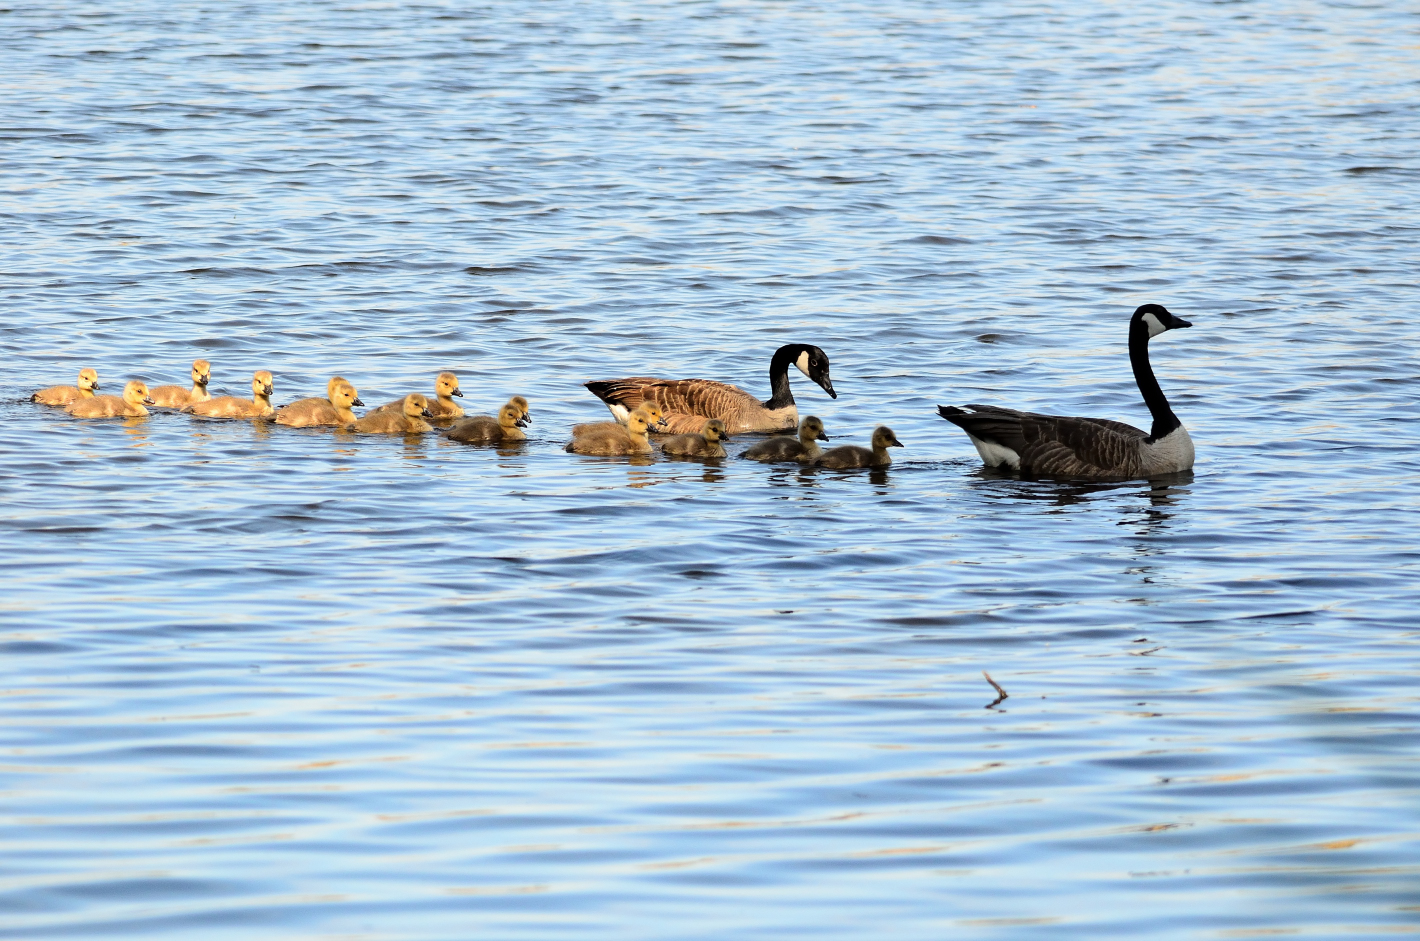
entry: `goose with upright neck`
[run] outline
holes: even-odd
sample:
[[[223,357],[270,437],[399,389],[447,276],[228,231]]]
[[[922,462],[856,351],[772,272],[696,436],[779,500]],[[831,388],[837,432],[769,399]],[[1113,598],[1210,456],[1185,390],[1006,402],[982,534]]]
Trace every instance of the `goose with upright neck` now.
[[[1129,322],[1128,347],[1135,381],[1154,421],[1149,433],[1124,423],[1103,419],[1041,415],[992,405],[938,406],[939,416],[963,428],[987,466],[1006,467],[1034,475],[1102,479],[1127,479],[1155,477],[1191,470],[1195,456],[1194,446],[1186,428],[1173,412],[1152,370],[1148,354],[1149,340],[1169,330],[1192,326],[1157,303],[1139,306]]]
[[[798,426],[798,412],[788,379],[789,366],[795,366],[833,398],[837,397],[831,381],[829,358],[819,347],[805,344],[786,344],[775,351],[770,364],[771,397],[763,402],[737,386],[708,379],[671,380],[643,377],[586,382],[585,386],[606,405],[618,422],[625,422],[630,412],[646,403],[658,404],[665,414],[661,431],[676,434],[699,433],[706,418],[719,418],[729,434],[793,431]]]

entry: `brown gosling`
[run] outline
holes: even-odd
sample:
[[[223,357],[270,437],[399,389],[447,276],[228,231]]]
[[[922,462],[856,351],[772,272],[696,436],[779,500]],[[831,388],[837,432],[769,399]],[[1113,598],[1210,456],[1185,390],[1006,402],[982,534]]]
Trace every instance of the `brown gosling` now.
[[[846,445],[830,449],[819,456],[813,463],[819,466],[834,469],[843,469],[873,467],[885,467],[892,463],[887,447],[904,447],[888,426],[880,426],[875,429],[871,441],[871,449],[853,445]]]
[[[67,413],[75,417],[84,418],[136,417],[148,416],[149,412],[144,406],[153,404],[146,384],[140,381],[130,381],[125,386],[122,396],[97,396],[72,402],[66,409]]]
[[[199,359],[194,361],[191,372],[193,386],[190,390],[178,385],[164,385],[153,388],[150,393],[154,406],[164,408],[181,408],[187,405],[210,400],[211,397],[207,389],[211,374],[209,361]]]
[[[94,390],[100,389],[97,372],[91,368],[84,368],[79,372],[77,386],[59,386],[51,387],[35,392],[31,397],[32,402],[52,406],[65,406],[76,400],[94,398]]]
[[[452,397],[462,397],[457,376],[448,371],[440,373],[436,378],[435,387],[436,398],[428,404],[429,417],[433,420],[449,420],[463,417],[466,413],[457,403],[453,402]],[[401,415],[404,405],[404,397],[381,405],[366,413],[366,417],[375,414],[388,412]]]
[[[501,407],[496,418],[491,416],[477,416],[460,420],[451,427],[447,435],[450,440],[473,444],[493,444],[526,440],[526,436],[520,427],[524,421],[517,406],[511,401]]]
[[[424,419],[430,416],[427,397],[414,392],[403,399],[402,412],[398,414],[387,412],[370,413],[346,426],[346,430],[369,434],[412,434],[425,433],[434,430]]]
[[[329,426],[344,426],[356,421],[351,406],[363,406],[354,387],[340,376],[332,378],[328,384],[328,397],[324,399],[316,398],[302,399],[276,410],[275,423],[294,427]]]
[[[800,424],[797,439],[786,436],[776,436],[757,443],[743,453],[743,458],[764,462],[790,462],[811,463],[823,453],[816,441],[829,440],[821,420],[815,416],[807,416]]]
[[[598,423],[598,425],[610,425],[609,429],[599,428],[576,436],[564,447],[567,452],[586,455],[609,456],[650,454],[653,450],[647,438],[650,414],[639,408],[630,413],[625,426],[615,423]]]
[[[596,422],[573,425],[572,431],[573,437],[578,438],[586,435],[611,433],[617,429],[624,430],[625,426],[619,422]],[[647,416],[648,429],[653,432],[664,425],[664,413],[660,406],[653,403],[645,403],[636,409]]]
[[[699,434],[673,435],[662,440],[662,451],[668,455],[710,458],[722,458],[726,456],[726,451],[720,441],[731,437],[726,433],[724,422],[719,419],[706,419]]]
[[[221,396],[186,406],[182,411],[201,417],[231,419],[271,418],[276,413],[269,400],[273,390],[273,377],[269,371],[261,370],[254,373],[251,386],[254,398],[248,400],[233,396]]]

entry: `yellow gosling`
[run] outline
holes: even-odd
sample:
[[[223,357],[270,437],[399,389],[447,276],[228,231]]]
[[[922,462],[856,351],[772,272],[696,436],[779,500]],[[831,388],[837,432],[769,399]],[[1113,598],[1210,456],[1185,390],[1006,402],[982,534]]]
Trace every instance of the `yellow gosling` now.
[[[35,392],[31,397],[32,402],[52,406],[65,406],[75,401],[94,397],[94,391],[100,388],[97,372],[91,368],[84,368],[79,372],[77,386],[54,386]]]
[[[194,361],[191,372],[192,386],[190,390],[179,385],[164,385],[151,389],[150,395],[156,407],[169,408],[181,408],[187,405],[210,400],[211,396],[207,390],[211,374],[209,361],[199,359]]]
[[[345,430],[369,434],[411,434],[424,433],[434,430],[424,419],[429,417],[428,401],[425,396],[415,393],[406,396],[403,401],[401,413],[383,412],[373,412],[349,424]]]
[[[268,370],[255,371],[251,386],[254,398],[248,400],[233,396],[221,396],[187,406],[181,410],[200,417],[230,419],[252,419],[273,417],[275,413],[270,401],[273,390],[273,376]]]
[[[518,408],[511,401],[501,407],[497,416],[476,416],[458,421],[449,429],[447,436],[450,440],[472,444],[494,444],[527,440],[526,436],[519,426],[524,422]]]
[[[72,402],[66,409],[67,413],[75,417],[84,418],[136,417],[148,416],[149,412],[144,406],[152,404],[147,385],[140,381],[130,381],[125,386],[122,396],[97,396]]]
[[[337,375],[328,382],[328,395],[327,399],[311,398],[299,400],[277,410],[275,418],[276,423],[292,427],[334,426],[342,427],[356,421],[351,406],[363,406],[353,385]]]
[[[433,420],[450,420],[463,417],[465,412],[451,397],[462,397],[457,376],[448,371],[440,373],[436,378],[435,387],[435,399],[428,403],[429,417]],[[375,414],[388,412],[401,415],[404,405],[404,397],[381,405],[367,413],[367,417]]]
[[[619,422],[596,422],[573,425],[572,431],[574,439],[585,435],[610,433],[615,429],[619,428],[624,430],[624,426]],[[653,403],[647,403],[640,406],[635,410],[642,412],[647,418],[648,429],[654,432],[661,426],[664,420],[664,414],[660,406]]]
[[[600,456],[639,455],[653,452],[646,434],[650,423],[650,415],[644,410],[639,408],[629,414],[625,426],[615,423],[598,423],[594,426],[580,426],[591,430],[585,430],[566,445],[565,450],[571,453]]]
[[[661,440],[662,452],[668,455],[707,458],[722,458],[726,456],[726,452],[720,440],[731,437],[726,433],[724,422],[719,419],[708,419],[703,422],[701,433],[696,434],[673,435]]]

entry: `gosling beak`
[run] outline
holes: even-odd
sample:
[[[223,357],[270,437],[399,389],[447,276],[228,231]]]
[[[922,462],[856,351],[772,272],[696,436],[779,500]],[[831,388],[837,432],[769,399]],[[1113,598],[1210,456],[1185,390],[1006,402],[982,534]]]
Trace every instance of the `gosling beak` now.
[[[352,404],[355,406],[365,407],[363,402],[358,396],[353,400]]]
[[[528,420],[524,418],[520,418],[515,421],[515,425],[518,427],[526,427],[528,423]]]
[[[420,411],[423,418],[431,418],[432,416],[431,412],[426,408],[425,408]]]
[[[268,384],[263,387],[263,395],[270,396],[273,392],[273,385]]]
[[[89,387],[93,390],[98,390],[101,388],[99,383],[95,382]]]
[[[204,386],[208,385],[210,380],[210,376],[202,376],[197,379],[198,384]]]
[[[523,421],[530,424],[533,421],[529,412],[523,416]]]
[[[454,389],[451,394],[458,397],[463,397],[463,393],[458,389]]]
[[[146,397],[142,400],[144,405],[154,405],[155,403],[153,399],[149,396],[144,396]]]
[[[901,447],[905,447],[899,440],[894,439],[890,446]]]
[[[821,432],[816,436],[816,440],[823,440],[825,441],[830,440],[830,437],[826,435],[826,433]]]

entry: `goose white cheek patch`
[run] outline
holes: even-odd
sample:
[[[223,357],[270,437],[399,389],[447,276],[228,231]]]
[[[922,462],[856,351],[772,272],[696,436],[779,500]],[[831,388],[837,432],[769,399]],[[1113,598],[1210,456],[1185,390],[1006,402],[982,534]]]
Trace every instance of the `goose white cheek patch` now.
[[[1156,337],[1167,329],[1158,319],[1153,313],[1145,313],[1142,318],[1148,328],[1150,337]]]
[[[808,369],[809,363],[809,355],[808,351],[803,351],[795,362],[798,369],[806,376],[810,376]]]

